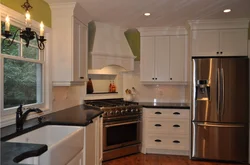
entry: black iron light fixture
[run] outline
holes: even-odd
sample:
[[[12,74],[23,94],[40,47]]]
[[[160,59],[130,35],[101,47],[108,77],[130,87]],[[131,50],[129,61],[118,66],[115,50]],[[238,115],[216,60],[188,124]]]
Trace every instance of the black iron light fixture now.
[[[34,31],[32,31],[31,26],[31,22],[29,10],[30,9],[34,8],[30,5],[28,0],[26,0],[26,1],[21,7],[25,9],[26,13],[25,16],[25,20],[26,28],[24,29],[18,29],[13,33],[15,34],[11,34],[10,29],[10,20],[9,16],[6,16],[5,21],[5,31],[1,34],[5,37],[2,42],[2,45],[7,47],[11,46],[15,38],[18,34],[16,33],[20,32],[20,38],[22,38],[26,43],[26,47],[28,47],[31,40],[36,39],[38,47],[41,51],[42,50],[45,48],[44,42],[47,40],[44,37],[44,26],[43,22],[41,22],[40,27],[40,33],[38,37],[38,34]]]

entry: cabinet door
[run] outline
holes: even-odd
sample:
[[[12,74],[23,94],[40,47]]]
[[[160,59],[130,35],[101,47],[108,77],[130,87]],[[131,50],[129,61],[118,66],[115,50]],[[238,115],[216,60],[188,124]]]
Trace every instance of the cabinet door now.
[[[169,55],[169,36],[158,36],[160,37],[155,37],[155,80],[161,82],[170,80],[169,79],[169,66],[170,62]]]
[[[73,41],[73,53],[74,51],[73,58],[73,67],[74,65],[73,80],[76,81],[84,81],[84,78],[86,81],[87,59],[87,28],[85,25],[75,18],[74,19],[74,23],[73,34],[74,32]]]
[[[219,30],[196,30],[192,31],[192,56],[217,56],[219,51]]]
[[[220,33],[220,53],[223,53],[219,55],[228,56],[247,56],[248,42],[248,33],[247,29],[231,29],[229,30],[221,30]]]
[[[140,76],[140,80],[143,81],[153,81],[154,77],[154,52],[155,48],[154,41],[154,37],[141,37],[141,57]]]
[[[169,80],[172,81],[177,81],[184,82],[185,80],[185,70],[186,46],[186,36],[171,36],[170,39],[170,64],[169,62],[170,68],[170,73],[169,71],[170,76]]]

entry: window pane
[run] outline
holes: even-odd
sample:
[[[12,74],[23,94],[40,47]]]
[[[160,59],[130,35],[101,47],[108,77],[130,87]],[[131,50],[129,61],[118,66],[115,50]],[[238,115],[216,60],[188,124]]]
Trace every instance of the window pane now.
[[[23,57],[28,58],[35,59],[39,59],[39,49],[35,47],[30,46],[28,47],[25,46],[25,44],[23,44]]]
[[[19,29],[21,29],[15,26],[11,25],[10,26],[10,33],[12,34],[12,38],[14,36],[15,32]],[[1,27],[3,33],[5,30],[5,22],[1,21]],[[19,34],[20,36],[20,31],[18,31],[16,36],[15,39],[15,40],[20,41],[20,37]]]
[[[10,46],[4,46],[4,44],[1,48],[1,53],[4,54],[16,56],[20,56],[20,43],[12,42],[14,43]],[[3,42],[3,38],[2,37],[1,42]],[[8,45],[8,40],[7,43]]]
[[[8,108],[20,105],[21,104],[25,104],[42,103],[42,66],[43,65],[34,63],[11,59],[4,59],[4,108]]]

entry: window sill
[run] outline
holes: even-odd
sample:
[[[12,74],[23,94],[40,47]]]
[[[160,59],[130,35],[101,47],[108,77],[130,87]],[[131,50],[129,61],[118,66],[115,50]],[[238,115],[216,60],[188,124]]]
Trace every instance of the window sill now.
[[[15,124],[16,116],[15,114],[13,114],[9,115],[1,116],[0,128],[1,128],[11,125]],[[51,110],[47,109],[40,109],[44,112],[40,114],[38,114],[34,112],[30,113],[27,118],[27,120],[42,116],[48,114],[52,112]]]

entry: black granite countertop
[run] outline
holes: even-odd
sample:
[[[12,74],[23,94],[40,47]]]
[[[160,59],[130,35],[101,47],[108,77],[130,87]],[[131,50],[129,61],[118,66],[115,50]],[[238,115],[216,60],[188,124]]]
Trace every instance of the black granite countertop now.
[[[43,144],[35,144],[19,143],[5,142],[1,142],[1,165],[17,165],[17,163],[29,157],[38,156],[47,151],[48,148],[47,145]],[[23,164],[18,164],[21,165],[25,165]]]
[[[37,118],[31,120],[24,124],[24,130],[17,133],[15,129],[15,124],[1,129],[1,165],[13,165],[22,160],[29,157],[34,156],[39,156],[47,150],[47,145],[35,144],[19,143],[3,142],[13,138],[46,125],[61,125],[82,126],[86,126],[93,122],[92,120],[104,112],[96,109],[90,109],[86,108],[82,105],[73,107],[69,108],[46,115],[42,116],[43,118],[42,123],[38,123]]]
[[[190,106],[186,103],[172,103],[156,102],[157,103],[153,102],[139,102],[139,105],[141,105],[146,108],[161,108],[176,109],[186,109],[186,110],[190,109]]]

